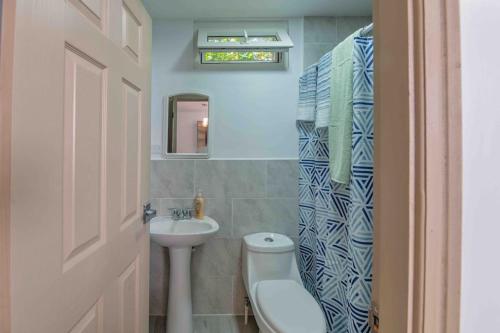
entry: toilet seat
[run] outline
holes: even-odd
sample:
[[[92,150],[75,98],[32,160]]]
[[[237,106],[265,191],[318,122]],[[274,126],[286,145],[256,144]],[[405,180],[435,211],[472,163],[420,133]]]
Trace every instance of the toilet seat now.
[[[326,329],[326,324],[321,309],[315,300],[303,287],[293,280],[264,280],[256,284],[256,299],[261,314],[269,326],[279,333],[325,333]]]

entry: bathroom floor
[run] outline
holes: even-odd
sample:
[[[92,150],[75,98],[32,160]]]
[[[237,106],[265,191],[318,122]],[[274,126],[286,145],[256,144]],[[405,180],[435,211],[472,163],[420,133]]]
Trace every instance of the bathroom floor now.
[[[248,325],[244,325],[244,316],[193,316],[194,328],[194,333],[258,333],[258,328],[254,318],[250,316]],[[149,333],[165,333],[165,317],[159,316],[150,316]]]

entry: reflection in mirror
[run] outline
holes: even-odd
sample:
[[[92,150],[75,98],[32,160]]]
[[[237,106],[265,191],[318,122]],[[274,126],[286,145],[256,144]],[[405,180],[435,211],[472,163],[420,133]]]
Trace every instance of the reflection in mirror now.
[[[167,155],[174,154],[178,157],[183,155],[186,156],[208,157],[209,110],[209,100],[208,96],[196,94],[182,94],[169,97],[168,104],[167,127],[168,125],[166,141]]]

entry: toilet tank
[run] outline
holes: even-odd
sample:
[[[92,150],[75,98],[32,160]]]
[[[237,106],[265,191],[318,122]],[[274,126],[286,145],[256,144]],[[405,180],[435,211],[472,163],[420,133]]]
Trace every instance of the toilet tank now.
[[[302,283],[298,269],[295,253],[295,247],[293,241],[288,237],[284,235],[273,233],[258,233],[249,235],[243,238],[242,268],[245,285],[248,291],[256,282],[264,280],[270,280],[289,279],[294,280],[302,286]]]

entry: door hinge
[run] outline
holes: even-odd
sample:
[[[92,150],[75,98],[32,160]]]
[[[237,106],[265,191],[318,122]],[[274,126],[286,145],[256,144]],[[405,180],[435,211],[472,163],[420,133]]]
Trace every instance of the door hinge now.
[[[370,308],[369,311],[369,323],[371,330],[372,333],[378,333],[381,331],[379,330],[380,324],[380,320],[379,316],[378,309],[375,303],[372,303]]]

